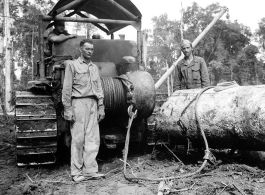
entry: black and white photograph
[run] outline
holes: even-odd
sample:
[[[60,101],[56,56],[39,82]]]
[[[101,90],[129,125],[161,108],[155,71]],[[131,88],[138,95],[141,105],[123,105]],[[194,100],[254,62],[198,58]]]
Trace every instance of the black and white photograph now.
[[[265,195],[265,0],[244,1],[236,0],[48,0],[0,0],[0,195]]]

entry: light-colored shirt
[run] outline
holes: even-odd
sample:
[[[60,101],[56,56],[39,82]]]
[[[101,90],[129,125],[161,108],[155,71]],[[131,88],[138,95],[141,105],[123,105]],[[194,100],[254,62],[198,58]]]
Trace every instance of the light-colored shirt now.
[[[77,58],[79,59],[73,60],[68,60],[64,62],[65,68],[65,75],[62,93],[62,102],[64,106],[65,112],[66,115],[68,111],[71,112],[72,110],[71,103],[71,99],[74,98],[78,98],[89,97],[96,98],[98,101],[98,106],[103,106],[103,100],[104,96],[100,78],[97,66],[91,62],[90,63],[86,63],[84,59],[81,57]]]

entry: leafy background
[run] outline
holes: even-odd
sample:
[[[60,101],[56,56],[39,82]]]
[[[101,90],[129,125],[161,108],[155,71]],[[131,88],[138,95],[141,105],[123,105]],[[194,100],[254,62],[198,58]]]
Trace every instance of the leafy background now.
[[[212,85],[216,85],[218,82],[235,80],[241,85],[253,85],[265,83],[265,73],[264,66],[265,54],[264,50],[265,46],[265,17],[260,19],[259,28],[252,34],[249,27],[236,21],[231,21],[228,16],[228,20],[219,20],[194,50],[194,54],[203,57],[207,64],[210,74],[210,80]],[[19,81],[13,73],[14,86],[14,90],[27,88],[27,82],[33,78],[32,73],[32,65],[37,55],[37,47],[32,48],[32,40],[35,45],[37,41],[38,20],[38,15],[47,13],[54,6],[54,1],[50,0],[14,0],[10,2],[10,14],[13,20],[13,25],[11,29],[13,52],[12,60],[16,67],[22,67],[22,73]],[[180,54],[180,20],[169,20],[166,13],[152,18],[153,25],[153,29],[143,29],[148,35],[148,61],[146,68],[154,77],[157,80],[166,70],[166,61],[170,67]],[[216,3],[203,8],[195,2],[183,11],[184,35],[184,39],[194,40],[212,20],[214,15],[221,10],[221,5]],[[97,30],[92,25],[76,24],[75,28],[77,33],[81,29],[86,28],[88,37]],[[0,54],[1,78],[4,82],[3,70],[4,60],[4,53]],[[0,37],[3,38],[4,34],[4,21],[2,16],[0,22]],[[0,7],[0,13],[3,17],[3,0],[1,0]],[[252,45],[253,40],[258,44]]]

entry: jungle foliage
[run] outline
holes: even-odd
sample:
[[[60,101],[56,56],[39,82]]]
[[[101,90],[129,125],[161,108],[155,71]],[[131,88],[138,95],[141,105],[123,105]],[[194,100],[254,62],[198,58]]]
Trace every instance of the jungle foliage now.
[[[55,0],[15,0],[9,1],[10,7],[10,15],[12,23],[11,31],[12,43],[12,49],[13,53],[12,57],[13,65],[14,66],[21,69],[21,75],[19,81],[14,74],[14,78],[15,90],[24,90],[27,86],[28,81],[33,79],[32,65],[35,64],[38,59],[38,27],[39,15],[47,15],[54,5]],[[90,38],[95,31],[95,27],[90,24],[85,24],[75,23],[73,27],[76,31],[84,30]],[[4,36],[4,21],[1,17],[0,22],[0,38]],[[4,1],[2,0],[0,4],[0,14],[4,16]],[[3,60],[3,55],[1,55],[0,63]]]
[[[259,24],[259,28],[252,34],[249,27],[236,21],[232,21],[224,15],[214,26],[197,46],[194,50],[194,54],[204,58],[209,68],[211,84],[215,86],[218,82],[236,80],[240,85],[261,84],[265,84],[265,72],[264,68],[265,52],[265,18],[262,18]],[[34,59],[37,55],[37,46],[34,51],[32,45],[37,42],[38,18],[39,14],[47,14],[54,4],[53,0],[14,0],[10,2],[10,14],[13,20],[11,31],[13,47],[13,61],[18,67],[22,67],[22,74],[19,82],[14,75],[18,88],[27,86],[27,81],[32,79],[32,66]],[[180,21],[176,20],[170,20],[166,13],[152,18],[154,30],[146,30],[149,36],[148,54],[149,66],[151,65],[153,73],[159,76],[166,70],[166,61],[170,67],[180,54],[180,43],[181,39],[180,30]],[[183,12],[184,33],[184,38],[193,41],[213,19],[216,13],[220,11],[221,5],[217,3],[203,8],[194,2],[191,6],[186,8]],[[4,22],[2,17],[0,21],[0,36],[3,37]],[[92,31],[87,31],[88,35],[95,31],[91,27],[78,25],[75,30],[83,28],[92,29]],[[0,8],[0,12],[3,16],[3,1],[1,1]],[[259,43],[257,46],[251,44],[252,39]],[[3,61],[3,55],[1,55],[0,61]]]
[[[265,76],[264,63],[262,58],[257,58],[257,54],[260,56],[264,56],[265,43],[265,18],[263,18],[259,24],[259,28],[255,34],[252,34],[250,28],[236,21],[231,21],[226,13],[214,26],[199,43],[194,49],[194,54],[203,57],[205,60],[209,69],[211,84],[215,85],[220,82],[233,80],[237,81],[239,85],[260,84],[265,83]],[[167,13],[153,18],[153,32],[149,31],[149,36],[150,38],[148,52],[149,62],[158,75],[162,75],[166,68],[165,61],[170,65],[180,56],[180,44],[181,40],[180,27],[180,21],[168,19]],[[219,13],[222,7],[219,3],[212,4],[204,8],[200,7],[195,1],[190,7],[183,11],[183,20],[184,28],[183,32],[184,38],[193,41],[207,26],[213,19],[215,14]],[[260,46],[256,46],[250,43],[252,39],[258,40]]]

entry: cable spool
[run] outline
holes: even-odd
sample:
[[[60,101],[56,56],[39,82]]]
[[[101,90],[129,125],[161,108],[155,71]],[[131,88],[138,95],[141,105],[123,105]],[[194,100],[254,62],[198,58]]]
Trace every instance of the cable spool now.
[[[133,93],[133,102],[135,105],[135,107],[138,111],[138,118],[148,118],[152,113],[154,108],[155,102],[155,93],[154,82],[151,75],[144,71],[136,71],[134,72],[130,72],[125,75],[121,75],[119,78],[103,77],[101,78],[102,86],[104,94],[104,100],[105,110],[106,116],[114,117],[118,115],[122,115],[127,114],[127,109],[129,105],[127,100],[128,86],[125,86],[124,81],[125,80],[132,84],[134,88]]]
[[[114,115],[121,114],[121,111],[127,109],[126,106],[126,92],[124,88],[121,80],[116,78],[107,77],[103,77],[102,79],[101,77],[102,86],[104,94],[104,102],[106,115],[112,116]]]

